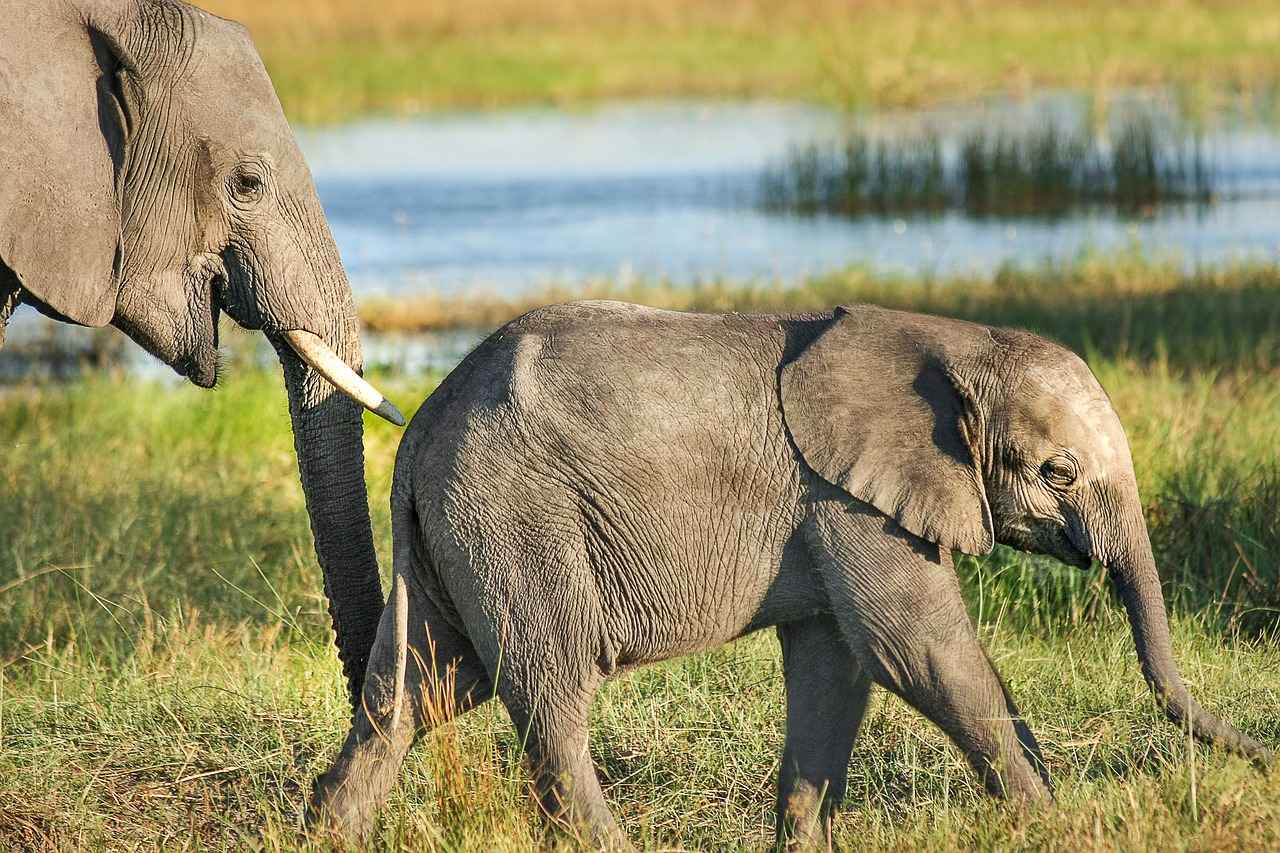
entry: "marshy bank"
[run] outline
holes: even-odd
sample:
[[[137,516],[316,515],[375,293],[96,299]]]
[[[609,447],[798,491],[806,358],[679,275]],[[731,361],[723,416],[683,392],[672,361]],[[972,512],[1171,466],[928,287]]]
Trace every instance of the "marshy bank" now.
[[[691,286],[646,282],[600,282],[581,288],[550,288],[510,297],[476,294],[366,299],[360,303],[360,315],[376,341],[382,335],[390,348],[398,335],[471,332],[477,337],[535,306],[575,298],[617,299],[676,310],[718,312],[789,312],[827,310],[838,304],[862,302],[971,319],[981,323],[1025,327],[1063,342],[1082,353],[1160,362],[1182,368],[1207,367],[1265,371],[1280,367],[1280,265],[1244,265],[1187,272],[1177,263],[1157,263],[1136,257],[1086,257],[1068,265],[1027,268],[1008,267],[993,274],[942,279],[878,276],[861,269],[812,278],[796,284],[712,282]]]
[[[991,274],[933,278],[877,275],[859,267],[792,283],[715,281],[687,285],[656,281],[603,281],[541,288],[505,295],[498,291],[363,297],[356,306],[365,329],[365,359],[372,369],[408,376],[449,371],[478,341],[502,324],[537,306],[576,299],[614,299],[674,310],[706,312],[792,312],[828,310],[838,304],[869,302],[901,309],[954,316],[988,324],[1024,327],[1058,340],[1083,354],[1132,359],[1174,367],[1269,371],[1280,367],[1280,264],[1256,263],[1187,271],[1179,263],[1123,256],[1085,256],[1071,263],[1025,268],[1009,266]],[[181,380],[113,329],[87,330],[43,322],[27,322],[0,353],[0,386],[16,387],[43,381],[68,381],[87,374],[107,372],[176,384]],[[222,323],[223,366],[231,370],[273,366],[276,356],[259,336]]]
[[[707,312],[792,312],[828,310],[835,305],[862,302],[1030,329],[1059,341],[1089,357],[1117,358],[1182,370],[1272,371],[1280,368],[1280,264],[1257,263],[1188,270],[1176,262],[1159,262],[1137,254],[1085,256],[1069,263],[1025,267],[1007,266],[993,273],[941,278],[879,275],[858,267],[793,283],[714,281],[688,285],[657,281],[603,281],[539,288],[505,295],[499,291],[360,297],[357,308],[365,330],[365,356],[371,369],[410,376],[447,371],[489,332],[534,307],[576,299],[615,299],[675,310]],[[90,331],[39,322],[27,325],[0,353],[0,385],[22,385],[45,380],[67,380],[101,370],[178,384],[179,379],[112,329]],[[230,370],[274,366],[275,356],[257,334],[243,332],[228,321],[222,324],[224,365]]]

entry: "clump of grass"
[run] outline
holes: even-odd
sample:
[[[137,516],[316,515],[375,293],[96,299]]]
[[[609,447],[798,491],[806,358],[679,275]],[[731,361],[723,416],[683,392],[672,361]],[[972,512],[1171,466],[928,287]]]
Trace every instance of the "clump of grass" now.
[[[1214,177],[1199,143],[1185,140],[1149,117],[1137,117],[1121,125],[1111,140],[1052,122],[1029,131],[975,129],[960,138],[955,156],[948,156],[947,142],[936,134],[898,139],[874,138],[859,130],[839,144],[812,144],[793,149],[782,162],[766,170],[761,181],[761,199],[765,209],[803,214],[830,213],[849,217],[961,210],[973,216],[1060,215],[1078,207],[1108,205],[1132,214],[1165,203],[1207,203],[1215,197]]]
[[[899,140],[893,143],[853,134],[840,144],[828,145],[813,144],[794,148],[782,163],[765,171],[761,183],[761,196],[765,209],[806,214],[829,212],[851,215],[905,211],[938,211],[953,205],[954,189],[944,165],[942,142],[935,136]]]
[[[1280,474],[1275,470],[1273,453],[1268,464],[1254,471],[1228,473],[1218,484],[1204,482],[1215,473],[1202,468],[1179,471],[1150,513],[1156,533],[1155,547],[1163,556],[1164,578],[1174,586],[1175,595],[1202,607],[1216,619],[1223,620],[1229,631],[1280,639],[1280,574],[1276,570],[1276,554],[1280,549],[1280,523],[1276,510],[1280,505]]]

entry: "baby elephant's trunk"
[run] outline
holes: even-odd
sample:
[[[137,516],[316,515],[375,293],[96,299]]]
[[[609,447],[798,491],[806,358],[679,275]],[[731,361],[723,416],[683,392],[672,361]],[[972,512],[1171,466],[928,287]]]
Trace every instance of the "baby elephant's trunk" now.
[[[1189,693],[1173,658],[1169,627],[1156,564],[1143,526],[1141,530],[1141,542],[1130,542],[1108,564],[1110,575],[1126,608],[1143,674],[1157,700],[1172,721],[1199,739],[1234,751],[1250,759],[1259,766],[1269,766],[1273,758],[1271,751],[1258,742],[1203,709]]]

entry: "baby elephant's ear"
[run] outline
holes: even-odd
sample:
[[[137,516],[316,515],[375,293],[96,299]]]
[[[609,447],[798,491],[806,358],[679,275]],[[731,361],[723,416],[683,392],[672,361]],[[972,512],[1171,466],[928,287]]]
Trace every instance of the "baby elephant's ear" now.
[[[806,464],[824,479],[893,518],[905,529],[944,548],[976,555],[990,552],[994,542],[990,512],[971,440],[978,421],[971,396],[959,388],[950,364],[957,351],[972,347],[980,329],[969,324],[864,306],[837,309],[830,325],[781,370],[781,393],[785,423]]]

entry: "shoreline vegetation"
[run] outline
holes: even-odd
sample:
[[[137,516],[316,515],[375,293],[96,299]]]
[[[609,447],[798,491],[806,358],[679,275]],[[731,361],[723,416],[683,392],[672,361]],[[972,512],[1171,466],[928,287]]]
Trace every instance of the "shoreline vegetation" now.
[[[830,213],[850,218],[960,210],[973,217],[1029,216],[1055,218],[1079,209],[1111,207],[1130,217],[1164,204],[1206,206],[1226,193],[1198,138],[1145,114],[1127,116],[1117,127],[1100,130],[1065,126],[1053,120],[1018,132],[977,127],[956,139],[952,155],[945,140],[936,133],[922,133],[903,139],[878,139],[861,130],[848,133],[842,141],[797,146],[763,173],[760,204],[766,211],[804,215]]]
[[[809,278],[798,283],[712,281],[690,286],[644,280],[628,283],[601,281],[577,287],[547,286],[510,297],[477,289],[454,295],[426,293],[366,297],[357,304],[362,323],[373,334],[409,335],[460,330],[485,333],[539,305],[578,299],[618,299],[666,309],[701,312],[795,312],[828,310],[837,304],[866,301],[898,309],[950,315],[993,325],[1023,326],[1057,339],[1082,352],[1102,347],[1108,355],[1157,355],[1186,364],[1211,362],[1263,370],[1280,367],[1280,263],[1261,262],[1186,270],[1177,262],[1152,260],[1135,252],[1112,255],[1086,255],[1071,263],[1027,267],[1009,266],[990,274],[932,278],[876,274],[860,268]]]
[[[550,0],[540,3],[389,0],[374,7],[351,0],[201,0],[203,8],[246,24],[255,39],[290,119],[305,124],[327,123],[374,114],[411,114],[449,108],[485,108],[533,104],[575,105],[608,99],[651,97],[785,98],[823,102],[842,108],[893,108],[1059,87],[1101,93],[1121,87],[1167,85],[1202,92],[1254,90],[1280,82],[1280,55],[1274,50],[1280,27],[1280,6],[1259,0],[1128,4],[1088,0],[977,0],[973,2],[790,0],[774,3],[728,0]]]
[[[385,337],[392,347],[396,340],[451,333],[481,337],[526,312],[542,305],[585,299],[621,300],[671,310],[702,312],[793,313],[828,310],[839,304],[870,302],[891,308],[952,316],[986,324],[1025,327],[1059,341],[1082,354],[1160,362],[1180,370],[1211,364],[1217,369],[1268,371],[1280,369],[1280,263],[1259,261],[1187,270],[1179,262],[1154,260],[1136,251],[1113,254],[1087,254],[1071,262],[1027,267],[1010,265],[988,274],[959,275],[942,278],[880,274],[856,267],[796,282],[715,280],[689,285],[643,279],[626,282],[604,280],[573,286],[552,284],[509,295],[477,287],[464,292],[420,291],[360,298],[356,307],[366,333]],[[92,330],[92,334],[62,335],[63,327],[49,323],[47,335],[7,346],[4,356],[36,365],[44,379],[66,381],[84,373],[118,372],[135,347],[114,329]],[[260,339],[227,323],[225,346],[231,364],[251,364]],[[21,375],[0,375],[0,382],[22,382]],[[371,369],[397,370],[394,365],[369,364]]]
[[[0,432],[18,444],[0,462],[0,846],[25,850],[180,849],[299,850],[297,828],[311,782],[339,747],[349,719],[294,459],[285,397],[277,372],[236,363],[217,392],[100,373],[0,398]],[[970,282],[891,282],[854,272],[814,280],[801,287],[608,288],[606,293],[701,310],[818,308],[858,298],[1034,329],[1067,343],[1086,357],[1116,406],[1127,433],[1171,613],[1175,651],[1187,682],[1205,705],[1271,746],[1280,741],[1280,516],[1280,273],[1273,266],[1184,274],[1176,268],[1112,259],[1052,272],[1004,273]],[[850,788],[834,841],[848,849],[1272,850],[1280,846],[1280,774],[1262,774],[1223,752],[1191,744],[1159,711],[1142,680],[1126,619],[1101,568],[1083,571],[999,547],[990,557],[959,559],[956,570],[985,645],[1041,742],[1059,797],[1052,807],[1026,813],[991,802],[945,737],[893,696],[877,691],[849,768]],[[771,632],[760,632],[722,649],[625,674],[609,682],[593,709],[591,753],[612,806],[642,849],[768,849],[784,706],[778,647]],[[545,850],[544,826],[529,794],[518,742],[501,707],[491,704],[428,736],[413,750],[371,842],[373,849]],[[391,542],[388,497],[399,431],[371,421],[365,445],[375,537],[386,574]],[[391,372],[377,380],[410,414],[440,376]],[[518,307],[504,302],[485,323]]]

